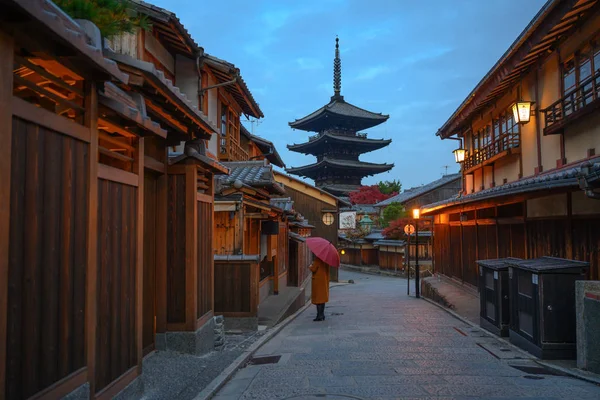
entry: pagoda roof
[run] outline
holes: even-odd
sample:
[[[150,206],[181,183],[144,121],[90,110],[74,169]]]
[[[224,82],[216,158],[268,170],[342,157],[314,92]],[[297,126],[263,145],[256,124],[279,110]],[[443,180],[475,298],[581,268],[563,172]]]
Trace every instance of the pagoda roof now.
[[[394,167],[394,164],[382,164],[372,163],[355,160],[344,160],[325,157],[322,161],[308,165],[300,167],[285,169],[289,173],[314,179],[315,173],[316,173],[326,167],[338,168],[347,171],[350,169],[358,173],[362,176],[368,176],[388,171]]]
[[[359,189],[361,185],[343,184],[331,184],[327,185],[320,186],[320,189],[337,196],[343,196],[355,191]],[[339,210],[342,211],[344,210]]]
[[[286,147],[291,151],[307,154],[316,154],[316,151],[320,145],[327,143],[345,145],[358,146],[363,150],[362,153],[373,151],[385,147],[391,143],[392,139],[369,139],[365,137],[357,136],[353,136],[337,135],[329,133],[325,133],[309,139],[309,141],[304,143],[289,145]]]
[[[371,112],[353,105],[345,101],[342,95],[334,95],[329,103],[310,114],[302,118],[289,123],[289,126],[295,129],[307,131],[321,132],[330,128],[347,129],[356,131],[370,128],[378,125],[386,121],[389,117],[389,115]]]

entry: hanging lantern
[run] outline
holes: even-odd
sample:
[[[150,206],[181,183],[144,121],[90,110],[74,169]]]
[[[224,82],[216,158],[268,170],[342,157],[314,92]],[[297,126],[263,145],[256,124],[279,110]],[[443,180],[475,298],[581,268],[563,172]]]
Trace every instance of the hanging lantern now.
[[[520,124],[524,124],[530,122],[531,106],[532,102],[526,101],[519,101],[514,103],[512,107],[513,115],[515,122]]]
[[[464,162],[465,156],[465,149],[461,148],[457,149],[456,148],[453,152],[455,157],[455,161],[458,163],[460,163]]]

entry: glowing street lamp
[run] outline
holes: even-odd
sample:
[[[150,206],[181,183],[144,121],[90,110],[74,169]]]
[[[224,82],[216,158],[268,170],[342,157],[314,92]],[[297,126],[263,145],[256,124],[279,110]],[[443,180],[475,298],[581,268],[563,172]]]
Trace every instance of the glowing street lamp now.
[[[532,102],[528,101],[518,101],[512,105],[513,116],[516,123],[521,124],[527,124],[530,120],[531,112],[531,108]]]
[[[416,208],[412,211],[415,222],[415,297],[418,298],[420,297],[420,274],[418,249],[418,221],[420,217],[420,208]]]

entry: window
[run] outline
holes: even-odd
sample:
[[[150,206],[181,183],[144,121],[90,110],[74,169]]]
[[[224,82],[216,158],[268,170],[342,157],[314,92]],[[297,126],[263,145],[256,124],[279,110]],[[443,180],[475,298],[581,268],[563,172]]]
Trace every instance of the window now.
[[[507,110],[496,118],[493,122],[494,130],[494,140],[495,146],[494,150],[498,153],[506,150],[510,148],[515,148],[520,146],[518,135],[520,131],[519,125],[515,123],[513,115],[511,110]]]
[[[322,219],[323,223],[328,226],[332,225],[334,221],[334,215],[331,213],[328,212],[323,214]]]
[[[562,65],[562,72],[563,96],[568,98],[565,102],[563,111],[565,116],[592,102],[598,95],[597,91],[600,84],[600,73],[594,78],[592,77],[600,71],[600,36],[593,41],[587,44]]]
[[[227,114],[228,108],[225,104],[221,104],[221,118],[220,125],[221,123],[220,129],[221,133],[220,142],[220,151],[222,154],[226,154],[227,150]]]

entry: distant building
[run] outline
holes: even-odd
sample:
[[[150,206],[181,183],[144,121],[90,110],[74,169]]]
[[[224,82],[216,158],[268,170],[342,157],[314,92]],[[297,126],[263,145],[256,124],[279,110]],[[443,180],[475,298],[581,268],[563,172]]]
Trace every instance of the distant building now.
[[[316,156],[316,163],[300,167],[286,169],[288,173],[313,179],[317,187],[338,196],[343,196],[358,189],[361,185],[362,178],[388,171],[393,168],[393,164],[381,164],[359,161],[359,155],[382,148],[390,144],[391,140],[369,139],[366,133],[359,133],[360,130],[371,128],[385,122],[390,116],[371,112],[355,106],[345,101],[341,93],[341,62],[337,38],[334,63],[334,94],[328,104],[308,115],[289,124],[293,129],[319,133],[309,138],[308,142],[299,144],[287,145],[290,151]]]

